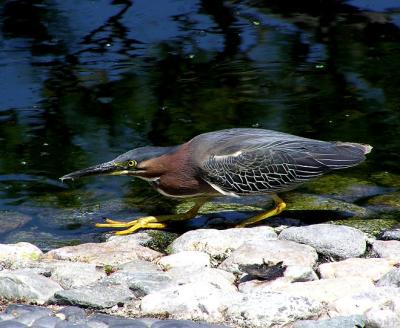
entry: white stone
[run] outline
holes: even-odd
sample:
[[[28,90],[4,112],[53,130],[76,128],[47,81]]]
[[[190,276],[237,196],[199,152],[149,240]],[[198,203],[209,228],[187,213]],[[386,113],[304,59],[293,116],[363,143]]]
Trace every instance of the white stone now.
[[[248,288],[241,290],[249,294],[260,295],[274,291],[283,293],[288,295],[305,297],[328,303],[332,302],[339,298],[341,298],[374,288],[374,284],[371,280],[366,278],[349,277],[347,278],[343,278],[325,279],[303,282],[276,284],[261,283],[253,286],[255,288]]]
[[[42,251],[34,245],[26,242],[21,242],[14,244],[0,244],[0,262],[7,262],[12,263],[22,261],[37,261],[42,254]]]
[[[400,261],[400,241],[395,240],[391,240],[387,241],[376,240],[373,244],[373,248],[372,249],[379,257],[389,259],[397,262],[398,264]]]
[[[361,256],[366,250],[366,235],[360,230],[350,227],[340,225],[328,224],[318,224],[301,227],[291,227],[282,231],[278,239],[290,240],[309,245],[315,248],[317,252],[325,255],[337,257],[341,259]]]
[[[321,302],[304,297],[298,296],[293,296],[277,293],[268,293],[261,295],[253,295],[245,297],[239,302],[235,302],[227,308],[226,317],[232,322],[238,326],[243,327],[261,328],[276,327],[283,327],[297,320],[317,318],[322,313],[324,308]]]
[[[184,251],[163,257],[158,260],[158,264],[160,265],[163,270],[169,270],[173,268],[190,267],[196,267],[198,268],[211,266],[210,260],[210,256],[206,253],[198,251]]]
[[[316,252],[312,247],[285,240],[271,240],[269,241],[265,241],[262,245],[258,244],[245,244],[234,251],[232,253],[225,261],[220,264],[219,268],[228,271],[235,273],[241,273],[240,266],[242,265],[261,264],[266,261],[269,264],[276,264],[282,261],[284,265],[291,266],[289,265],[311,267],[316,263],[318,256]]]
[[[200,251],[208,253],[211,256],[215,258],[225,258],[234,250],[238,248],[245,243],[253,243],[262,244],[267,241],[277,239],[277,235],[271,227],[263,226],[250,228],[236,228],[223,230],[209,229],[203,229],[193,230],[186,233],[174,240],[171,246],[172,253],[176,253],[184,251]]]
[[[68,246],[52,250],[42,256],[43,259],[64,260],[75,262],[81,262],[92,263],[100,265],[118,265],[139,259],[142,260],[153,261],[161,257],[163,255],[160,253],[138,244],[137,240],[126,238],[112,238],[111,240],[103,243],[88,243],[75,246]]]
[[[175,268],[168,271],[168,273],[172,280],[172,283],[176,285],[181,285],[191,283],[195,283],[200,282],[205,283],[209,283],[217,287],[226,291],[233,291],[233,292],[237,290],[234,284],[236,279],[235,275],[229,272],[223,270],[212,268],[207,267],[201,268],[194,268]]]
[[[33,273],[25,272],[21,272],[17,271],[0,271],[0,299],[4,299],[12,301],[21,301],[30,302],[38,304],[44,304],[58,291],[62,290],[62,288],[59,284],[52,280],[43,276]]]
[[[227,292],[209,283],[200,282],[184,284],[183,286],[175,286],[164,289],[158,292],[154,292],[144,297],[141,302],[141,314],[145,316],[150,315],[170,315],[176,319],[199,320],[204,320],[210,322],[221,322],[224,318],[224,314],[233,302],[240,300],[241,296],[239,292]]]
[[[98,281],[107,275],[102,267],[98,267],[94,264],[74,262],[65,262],[63,263],[57,263],[52,270],[51,278],[59,283],[64,289],[68,289],[75,288],[88,285],[94,283]]]
[[[383,304],[374,306],[364,314],[367,327],[382,328],[396,328],[400,327],[400,306],[399,299],[393,301],[389,301]]]
[[[351,258],[342,261],[336,262],[324,263],[319,266],[319,271],[322,278],[332,278],[349,277],[351,276],[368,278],[374,281],[378,280],[385,274],[393,269],[394,262],[386,259],[378,258]]]
[[[373,287],[357,293],[353,293],[343,297],[337,299],[331,306],[332,311],[331,311],[333,315],[346,315],[363,314],[371,309],[376,306],[380,307],[389,302],[400,302],[400,288],[388,287]]]

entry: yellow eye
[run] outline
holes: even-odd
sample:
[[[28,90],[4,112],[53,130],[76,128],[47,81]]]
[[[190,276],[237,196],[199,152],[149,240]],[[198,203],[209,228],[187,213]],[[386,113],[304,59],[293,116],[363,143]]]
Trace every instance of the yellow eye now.
[[[137,164],[137,162],[133,160],[129,160],[131,161],[128,161],[128,166],[131,167],[135,167]]]

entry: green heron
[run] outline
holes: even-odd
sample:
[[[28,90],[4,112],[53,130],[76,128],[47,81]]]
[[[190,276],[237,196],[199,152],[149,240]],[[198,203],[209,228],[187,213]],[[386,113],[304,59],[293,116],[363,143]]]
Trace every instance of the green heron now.
[[[330,142],[315,140],[269,130],[238,128],[201,134],[181,145],[169,147],[142,147],[131,150],[108,162],[86,168],[63,176],[61,180],[78,178],[93,175],[124,175],[136,177],[146,180],[160,193],[169,197],[195,197],[195,205],[188,212],[180,214],[142,217],[129,222],[123,222],[106,219],[106,223],[96,224],[97,227],[122,228],[117,234],[128,234],[144,228],[162,229],[166,227],[166,222],[173,220],[185,220],[195,217],[201,207],[209,197],[224,195],[238,197],[247,195],[266,194],[271,195],[276,204],[273,209],[245,220],[237,226],[244,227],[280,213],[285,209],[286,205],[276,194],[290,190],[309,180],[316,178],[330,171],[354,166],[363,161],[372,148],[368,145],[348,142]]]

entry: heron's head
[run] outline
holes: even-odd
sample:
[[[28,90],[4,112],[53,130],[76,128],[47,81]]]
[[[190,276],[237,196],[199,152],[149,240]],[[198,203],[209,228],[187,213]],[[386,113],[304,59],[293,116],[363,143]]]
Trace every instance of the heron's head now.
[[[96,175],[124,175],[137,176],[145,178],[148,171],[151,171],[152,167],[147,163],[152,163],[155,161],[148,161],[161,156],[169,152],[175,148],[173,147],[141,147],[129,151],[108,162],[103,163],[70,173],[61,177],[60,180],[72,180],[87,176]]]

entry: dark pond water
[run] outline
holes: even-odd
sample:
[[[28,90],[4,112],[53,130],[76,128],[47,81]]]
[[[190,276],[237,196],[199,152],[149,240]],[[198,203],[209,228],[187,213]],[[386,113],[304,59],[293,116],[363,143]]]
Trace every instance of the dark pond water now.
[[[319,139],[364,142],[374,146],[374,151],[365,164],[344,174],[366,178],[378,172],[400,173],[400,4],[398,0],[376,1],[249,1],[119,0],[65,1],[16,0],[0,2],[0,209],[2,224],[0,242],[23,240],[38,242],[45,246],[97,239],[98,233],[92,226],[105,215],[113,214],[119,217],[149,213],[170,205],[143,183],[120,177],[92,178],[67,185],[57,179],[65,173],[106,160],[135,147],[148,144],[169,145],[181,143],[202,132],[231,127],[262,127]],[[11,211],[28,215],[25,219],[8,220]]]

